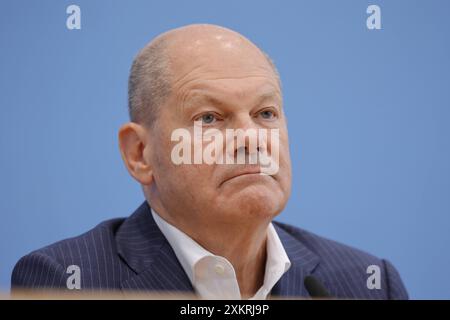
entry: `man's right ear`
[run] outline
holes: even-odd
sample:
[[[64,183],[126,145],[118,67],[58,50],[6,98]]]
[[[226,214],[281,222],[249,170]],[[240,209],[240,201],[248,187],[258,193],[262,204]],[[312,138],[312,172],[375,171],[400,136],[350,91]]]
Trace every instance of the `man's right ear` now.
[[[119,130],[118,138],[119,140],[119,146],[122,158],[131,176],[132,176],[143,185],[150,185],[153,179],[153,175],[152,168],[149,162],[149,156],[145,152],[149,147],[149,135],[147,129],[143,126],[133,122],[130,122],[123,125]]]

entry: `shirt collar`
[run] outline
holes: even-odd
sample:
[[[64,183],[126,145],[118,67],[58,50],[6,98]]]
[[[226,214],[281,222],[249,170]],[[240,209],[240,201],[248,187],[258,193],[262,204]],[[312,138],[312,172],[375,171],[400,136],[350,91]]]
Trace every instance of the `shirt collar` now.
[[[206,257],[213,257],[225,259],[212,253],[204,248],[186,234],[160,217],[152,208],[151,212],[154,219],[159,228],[166,238],[174,251],[175,254],[190,280],[192,284],[195,284],[195,267],[200,260]],[[270,223],[267,230],[267,238],[266,247],[267,253],[264,283],[262,289],[269,292],[282,276],[290,267],[291,263],[280,239],[272,223]]]
[[[160,217],[152,208],[151,210],[154,220],[168,241],[191,282],[194,283],[194,268],[198,261],[207,256],[216,256],[204,248],[186,234]]]
[[[285,272],[290,268],[291,264],[286,252],[280,239],[272,223],[270,223],[268,227],[267,234],[267,241],[266,245],[267,247],[266,270],[265,268],[264,287],[270,291],[272,288]]]

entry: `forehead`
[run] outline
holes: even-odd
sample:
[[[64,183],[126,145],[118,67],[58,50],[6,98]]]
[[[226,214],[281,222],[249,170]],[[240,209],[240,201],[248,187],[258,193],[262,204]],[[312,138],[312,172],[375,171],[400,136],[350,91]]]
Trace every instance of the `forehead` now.
[[[244,78],[233,78],[205,79],[196,81],[186,86],[179,96],[180,100],[187,104],[193,103],[201,101],[216,104],[226,104],[230,101],[248,102],[252,103],[255,101],[261,102],[265,100],[269,100],[281,102],[281,93],[277,84],[263,77],[256,76]]]
[[[222,39],[220,41],[215,38],[202,41],[195,41],[189,45],[185,41],[172,44],[169,55],[173,83],[175,87],[181,87],[190,81],[216,79],[256,77],[276,78],[276,74],[265,56],[257,47],[250,43],[241,41],[226,41]]]
[[[281,101],[281,91],[278,80],[273,70],[264,57],[259,61],[253,58],[247,56],[241,57],[230,56],[224,55],[220,62],[215,55],[211,59],[207,56],[202,56],[197,59],[193,60],[186,59],[185,63],[180,65],[179,69],[174,70],[175,72],[172,85],[173,93],[178,101],[184,103],[190,100],[206,97],[213,97],[217,100],[224,100],[237,99],[243,101],[251,101],[260,97],[268,98],[273,97]]]
[[[259,94],[265,94],[272,93],[277,94],[281,99],[281,91],[277,77],[271,67],[266,61],[260,62],[256,62],[250,58],[234,59],[234,57],[225,57],[220,61],[206,57],[202,57],[191,62],[187,59],[185,63],[177,69],[174,75],[172,86],[174,93],[183,100],[192,96],[212,95],[219,96],[242,98],[242,99]]]

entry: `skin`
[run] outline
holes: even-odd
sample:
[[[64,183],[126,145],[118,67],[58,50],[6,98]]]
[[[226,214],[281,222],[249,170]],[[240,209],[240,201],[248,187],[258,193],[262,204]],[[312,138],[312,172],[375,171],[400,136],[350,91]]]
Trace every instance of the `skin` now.
[[[266,259],[266,231],[270,221],[283,210],[289,197],[291,188],[291,170],[286,120],[282,107],[282,94],[276,75],[261,51],[242,35],[228,29],[212,25],[191,25],[169,31],[161,36],[170,40],[169,57],[173,74],[171,95],[161,107],[155,124],[151,127],[132,122],[124,124],[119,131],[119,142],[122,157],[130,174],[141,184],[147,200],[161,217],[187,234],[203,247],[215,254],[227,258],[235,269],[242,297],[251,297],[263,284]],[[206,164],[176,165],[171,161],[171,150],[176,143],[170,140],[172,131],[178,128],[185,128],[192,131],[194,120],[202,120],[208,128],[224,129],[278,128],[280,133],[279,172],[272,176],[257,174],[259,166],[255,165]],[[267,151],[271,152],[271,141],[268,141]],[[247,145],[247,152],[256,152]],[[205,97],[212,97],[215,101],[209,100]]]

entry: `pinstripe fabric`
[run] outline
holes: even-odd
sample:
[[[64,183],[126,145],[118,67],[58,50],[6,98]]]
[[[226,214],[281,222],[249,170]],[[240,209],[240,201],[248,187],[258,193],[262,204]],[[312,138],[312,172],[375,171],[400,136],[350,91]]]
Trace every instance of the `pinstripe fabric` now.
[[[70,274],[66,273],[67,267],[75,264],[81,268],[81,289],[110,290],[131,290],[150,291],[193,292],[192,285],[169,244],[157,226],[151,214],[149,205],[145,202],[128,218],[105,221],[83,235],[61,241],[31,253],[20,259],[13,270],[11,282],[12,289],[25,287],[30,288],[66,288],[66,282]],[[274,221],[275,228],[292,263],[291,267],[274,287],[272,291],[272,296],[309,296],[303,284],[304,277],[311,274],[320,280],[333,296],[341,298],[385,299],[407,299],[408,295],[396,270],[387,260],[380,259],[358,250],[318,236],[298,228]],[[366,284],[368,276],[366,270],[369,265],[378,265],[381,270],[381,289],[368,289]]]

